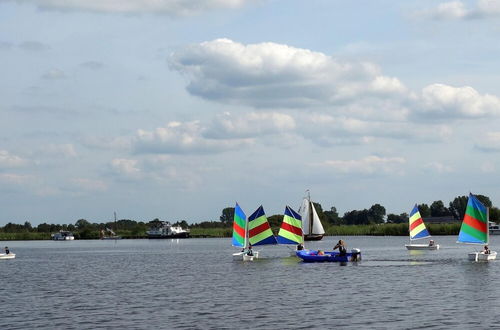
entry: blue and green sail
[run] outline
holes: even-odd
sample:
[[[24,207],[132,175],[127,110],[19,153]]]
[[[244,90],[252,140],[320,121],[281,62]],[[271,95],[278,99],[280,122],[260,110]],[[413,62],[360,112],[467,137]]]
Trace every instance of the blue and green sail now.
[[[464,217],[459,234],[457,242],[461,243],[478,244],[488,244],[488,209],[472,194],[470,194]]]
[[[232,245],[238,247],[245,247],[246,241],[246,215],[237,203],[234,210],[233,232],[232,241]]]

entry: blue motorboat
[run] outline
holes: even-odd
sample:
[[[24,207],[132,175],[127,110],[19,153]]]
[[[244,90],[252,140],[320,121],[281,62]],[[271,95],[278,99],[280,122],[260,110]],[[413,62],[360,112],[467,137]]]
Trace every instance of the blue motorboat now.
[[[342,255],[338,252],[334,251],[330,252],[331,251],[326,251],[322,253],[317,253],[321,250],[305,250],[297,251],[295,254],[305,262],[342,262],[357,261],[361,260],[361,251],[358,249],[352,249],[351,252],[347,252],[346,254]]]

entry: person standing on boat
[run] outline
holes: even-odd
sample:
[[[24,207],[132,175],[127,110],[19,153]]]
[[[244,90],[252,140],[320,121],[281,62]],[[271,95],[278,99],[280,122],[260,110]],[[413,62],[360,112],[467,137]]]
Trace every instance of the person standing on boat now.
[[[345,256],[347,252],[346,248],[343,240],[339,240],[337,244],[334,246],[333,250],[339,249],[339,255],[341,256]]]
[[[4,249],[6,254],[10,254],[10,251],[8,247],[6,246]]]

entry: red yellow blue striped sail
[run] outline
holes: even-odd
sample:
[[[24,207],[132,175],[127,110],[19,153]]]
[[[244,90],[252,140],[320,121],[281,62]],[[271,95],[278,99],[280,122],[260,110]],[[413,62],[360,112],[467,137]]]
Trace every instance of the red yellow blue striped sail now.
[[[252,245],[256,245],[277,244],[276,238],[274,236],[270,226],[264,212],[263,206],[260,206],[253,214],[249,216],[248,221],[248,233],[249,243]]]
[[[417,205],[415,205],[409,216],[409,224],[410,240],[413,240],[427,238],[431,236],[427,230],[421,216]]]
[[[280,228],[278,235],[277,240],[279,244],[292,244],[296,245],[302,243],[303,243],[302,220],[300,215],[288,206],[286,206],[283,221]]]
[[[488,212],[486,207],[472,194],[470,194],[464,217],[459,234],[457,242],[461,243],[478,244],[488,244]]]
[[[245,247],[246,243],[246,215],[237,203],[234,210],[233,232],[232,241],[232,245],[238,247]]]

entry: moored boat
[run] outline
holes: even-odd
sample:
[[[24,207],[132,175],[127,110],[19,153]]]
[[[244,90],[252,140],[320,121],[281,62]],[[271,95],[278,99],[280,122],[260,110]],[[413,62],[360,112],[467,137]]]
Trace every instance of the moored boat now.
[[[69,231],[60,230],[60,232],[55,234],[52,234],[51,236],[52,240],[60,241],[64,241],[73,240],[75,239],[74,235]]]
[[[314,206],[314,202],[311,202],[309,190],[307,191],[308,195],[304,198],[298,213],[300,214],[302,221],[302,228],[305,241],[317,241],[322,239],[325,233],[324,229]]]
[[[489,222],[489,234],[492,235],[500,235],[500,225],[494,222],[490,221]]]
[[[149,239],[157,239],[180,238],[189,238],[190,234],[189,229],[184,229],[180,226],[175,226],[171,225],[169,221],[162,221],[160,228],[150,228],[146,233]]]

